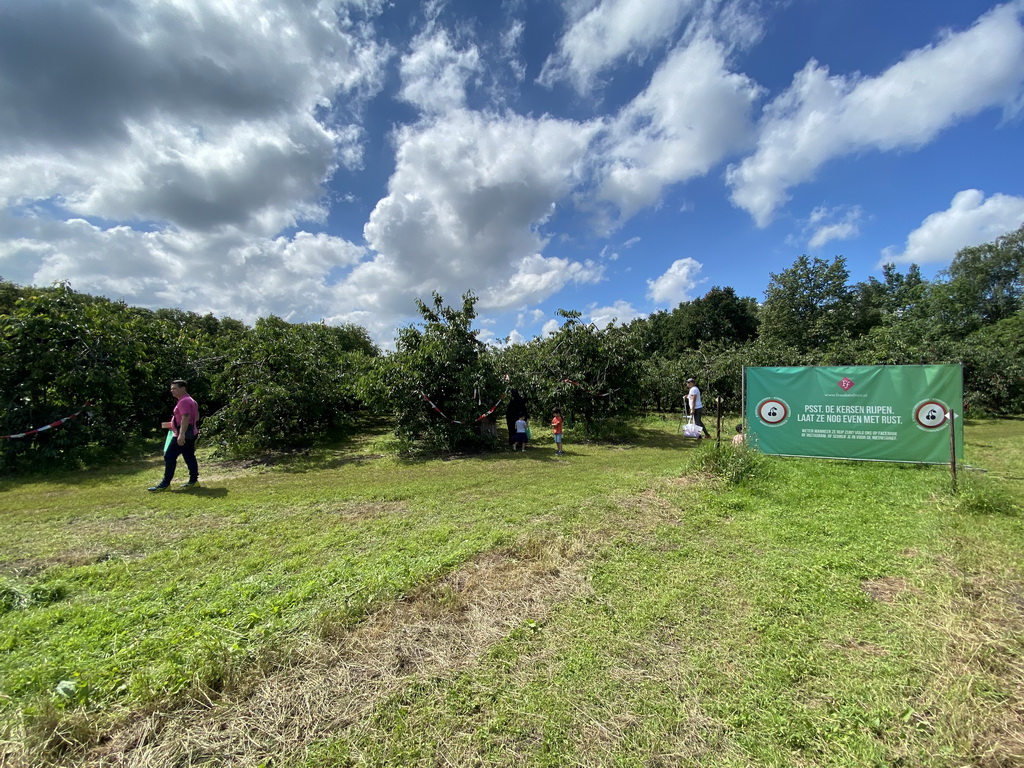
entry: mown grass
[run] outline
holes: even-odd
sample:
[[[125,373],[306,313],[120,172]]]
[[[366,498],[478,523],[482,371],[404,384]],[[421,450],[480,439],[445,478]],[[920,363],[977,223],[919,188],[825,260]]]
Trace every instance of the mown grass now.
[[[1002,766],[1024,762],[1024,512],[1024,421],[987,421],[967,424],[967,462],[989,472],[962,471],[956,496],[945,468],[768,458],[679,438],[673,421],[640,424],[631,443],[568,445],[562,461],[543,442],[526,453],[405,461],[390,454],[387,437],[370,435],[342,447],[289,457],[273,465],[204,462],[202,490],[147,496],[156,461],[0,485],[0,709],[3,759],[12,765],[99,765],[116,753],[125,765],[287,765]]]

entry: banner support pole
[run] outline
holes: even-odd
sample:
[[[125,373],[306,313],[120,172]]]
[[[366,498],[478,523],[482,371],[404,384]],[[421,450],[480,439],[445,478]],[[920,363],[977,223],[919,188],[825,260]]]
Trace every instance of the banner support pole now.
[[[949,422],[950,434],[950,464],[952,487],[954,495],[958,493],[956,458],[955,431],[955,427],[954,423],[955,417],[954,409],[950,409],[947,418]]]

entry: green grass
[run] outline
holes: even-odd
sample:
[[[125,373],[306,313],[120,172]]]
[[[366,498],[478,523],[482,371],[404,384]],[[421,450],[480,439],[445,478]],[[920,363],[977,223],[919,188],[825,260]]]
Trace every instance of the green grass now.
[[[384,765],[677,766],[1002,766],[1024,762],[1024,559],[1024,420],[968,422],[967,462],[988,472],[962,470],[954,496],[947,468],[770,458],[683,440],[674,423],[651,419],[623,443],[579,445],[566,433],[567,457],[557,461],[545,439],[522,455],[502,454],[413,461],[394,457],[387,436],[369,435],[339,448],[283,457],[273,464],[202,462],[203,488],[185,493],[145,494],[160,472],[156,461],[0,484],[0,765],[95,765],[114,752],[146,765],[225,764],[292,766]]]

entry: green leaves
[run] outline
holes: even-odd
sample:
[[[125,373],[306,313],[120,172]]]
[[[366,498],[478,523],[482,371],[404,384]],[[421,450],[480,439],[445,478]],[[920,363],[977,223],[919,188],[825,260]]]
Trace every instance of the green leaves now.
[[[226,403],[204,423],[212,436],[221,441],[228,454],[250,455],[264,450],[309,445],[350,424],[362,404],[356,393],[358,379],[366,365],[366,351],[374,349],[363,331],[352,326],[335,328],[321,324],[290,324],[279,318],[272,316],[258,320],[253,330],[244,335],[224,366],[213,378],[213,386]]]
[[[395,353],[374,362],[362,383],[360,390],[363,396],[377,408],[393,415],[396,435],[411,446],[418,443],[432,450],[450,451],[491,444],[491,439],[481,433],[477,418],[501,397],[506,389],[498,379],[492,359],[472,328],[477,298],[471,292],[462,296],[462,309],[445,306],[441,296],[434,294],[431,306],[417,300],[417,306],[423,320],[420,326],[410,326],[400,330]]]

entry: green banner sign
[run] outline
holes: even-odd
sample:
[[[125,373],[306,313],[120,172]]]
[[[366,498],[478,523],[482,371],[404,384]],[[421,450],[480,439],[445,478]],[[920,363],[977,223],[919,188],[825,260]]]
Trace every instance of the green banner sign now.
[[[929,365],[923,366],[777,367],[745,368],[745,407],[748,443],[763,453],[794,456],[943,464],[950,463],[950,442],[948,414],[953,409],[956,458],[963,459],[962,411],[963,407],[962,367],[958,365]]]

